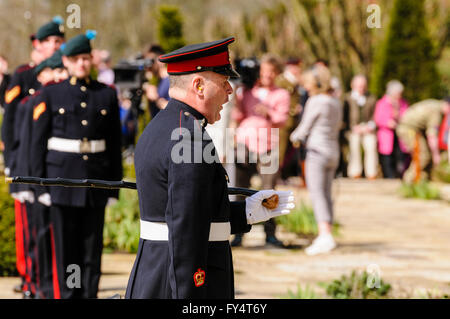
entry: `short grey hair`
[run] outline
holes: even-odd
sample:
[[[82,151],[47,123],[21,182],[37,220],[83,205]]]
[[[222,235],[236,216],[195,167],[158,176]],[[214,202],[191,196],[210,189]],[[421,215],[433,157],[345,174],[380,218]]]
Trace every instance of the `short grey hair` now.
[[[386,93],[387,95],[391,95],[395,93],[400,93],[404,91],[404,87],[402,83],[400,81],[396,80],[392,80],[388,82],[386,86]]]
[[[183,75],[169,75],[170,88],[175,88],[186,89],[187,86],[191,79],[192,75],[193,74],[185,74]]]

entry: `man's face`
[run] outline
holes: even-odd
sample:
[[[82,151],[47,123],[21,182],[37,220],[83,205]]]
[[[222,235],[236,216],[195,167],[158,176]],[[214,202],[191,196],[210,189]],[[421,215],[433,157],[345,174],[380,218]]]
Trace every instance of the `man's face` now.
[[[158,60],[159,55],[153,52],[149,52],[145,54],[145,59],[152,60],[154,61],[153,65],[149,68],[149,71],[153,72],[155,74],[159,71],[160,63]]]
[[[53,71],[52,69],[47,67],[48,68],[44,68],[38,75],[37,78],[39,82],[43,85],[44,85],[54,80]]]
[[[365,78],[361,77],[358,77],[354,79],[351,86],[352,86],[352,89],[362,95],[364,95],[367,89],[367,82]]]
[[[275,66],[269,63],[262,63],[260,67],[260,82],[261,86],[266,87],[270,87],[274,85],[275,84],[275,80],[278,75],[278,72]]]
[[[78,78],[85,78],[89,76],[91,70],[92,64],[92,58],[91,54],[87,53],[82,53],[84,54],[80,54],[73,56],[63,56],[63,61],[64,65],[67,69],[69,74]]]
[[[208,71],[203,73],[204,75],[204,83],[202,87],[202,91],[204,95],[204,109],[202,113],[207,119],[209,124],[212,124],[217,121],[221,119],[220,112],[222,109],[223,104],[227,103],[229,99],[229,95],[233,92],[233,90],[229,82],[229,78],[230,77],[213,72]]]
[[[63,81],[64,80],[68,78],[68,71],[64,68],[57,68],[53,70],[54,81],[57,82]]]
[[[64,38],[57,36],[49,36],[41,41],[37,41],[36,47],[39,52],[40,52],[44,59],[51,57],[55,51],[56,52],[59,49],[61,45],[64,41]]]
[[[8,64],[6,60],[1,57],[0,58],[0,74],[3,74],[7,72],[8,68]]]

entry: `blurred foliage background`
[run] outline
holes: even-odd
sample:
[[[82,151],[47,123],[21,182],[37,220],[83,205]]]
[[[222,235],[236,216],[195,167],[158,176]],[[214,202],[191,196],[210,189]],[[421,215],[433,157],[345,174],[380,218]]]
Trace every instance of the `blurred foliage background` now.
[[[66,19],[71,15],[66,10],[70,3],[79,4],[81,11],[81,29],[66,29],[68,38],[89,28],[98,30],[95,47],[111,50],[114,62],[142,51],[151,43],[160,42],[167,49],[196,42],[209,41],[223,37],[235,36],[237,40],[231,47],[235,56],[243,57],[258,56],[265,52],[271,52],[284,57],[301,57],[307,66],[319,59],[328,61],[332,71],[341,81],[344,88],[348,88],[351,77],[357,73],[364,73],[371,77],[382,77],[371,85],[377,95],[381,95],[385,83],[397,69],[391,66],[404,62],[411,67],[409,59],[398,60],[400,56],[415,60],[412,56],[425,55],[425,59],[437,64],[437,75],[431,66],[429,77],[441,77],[441,89],[434,89],[425,93],[441,94],[450,87],[450,49],[448,44],[450,20],[450,2],[446,0],[279,0],[254,0],[250,1],[222,0],[209,1],[205,0],[126,0],[76,0],[0,0],[0,19],[5,27],[0,29],[0,53],[8,57],[12,68],[28,60],[31,47],[28,37],[42,24],[48,21],[56,14]],[[379,5],[380,28],[369,28],[366,23],[374,12],[368,9],[370,4]],[[402,45],[401,34],[407,37],[418,37],[415,46]],[[413,100],[421,97],[414,94],[416,87],[410,89],[406,86],[406,96]],[[410,72],[400,72],[401,80],[408,82]],[[401,46],[398,50],[389,50],[389,41]],[[176,32],[178,24],[182,25],[182,34],[172,34],[171,30]],[[384,51],[388,56],[397,60],[390,62],[378,51]],[[405,10],[394,12],[396,6]],[[397,33],[389,32],[397,27]],[[392,51],[400,55],[392,57]],[[414,11],[406,14],[408,8]],[[377,63],[382,66],[374,68]]]

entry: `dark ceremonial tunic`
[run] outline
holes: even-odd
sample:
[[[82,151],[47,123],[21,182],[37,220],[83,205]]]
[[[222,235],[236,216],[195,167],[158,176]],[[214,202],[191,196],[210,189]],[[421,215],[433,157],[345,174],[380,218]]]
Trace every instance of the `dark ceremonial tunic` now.
[[[140,219],[146,221],[168,223],[168,240],[150,240],[140,239],[137,256],[130,277],[125,298],[234,298],[234,282],[231,250],[228,240],[220,241],[209,241],[210,223],[215,222],[231,222],[231,233],[249,232],[251,226],[247,224],[245,212],[245,202],[229,202],[227,191],[227,175],[216,154],[214,162],[206,162],[200,157],[200,163],[194,163],[194,148],[199,147],[201,153],[215,154],[215,149],[211,141],[198,137],[198,132],[204,133],[206,120],[199,112],[182,102],[172,99],[164,110],[160,111],[145,129],[137,144],[135,155],[136,178],[140,209]],[[177,163],[172,160],[172,150],[179,154],[180,141],[185,141],[184,145],[192,145],[191,152],[187,151],[192,163]],[[204,271],[204,284],[197,286],[194,276]]]

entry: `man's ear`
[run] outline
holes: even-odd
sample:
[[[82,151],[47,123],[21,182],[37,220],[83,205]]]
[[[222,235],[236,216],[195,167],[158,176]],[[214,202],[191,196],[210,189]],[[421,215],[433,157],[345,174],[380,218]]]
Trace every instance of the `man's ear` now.
[[[66,69],[68,69],[68,65],[69,61],[68,57],[63,55],[62,58],[63,65],[64,65]]]
[[[194,76],[192,80],[192,86],[195,93],[199,95],[203,95],[204,85],[204,79],[200,76]]]

